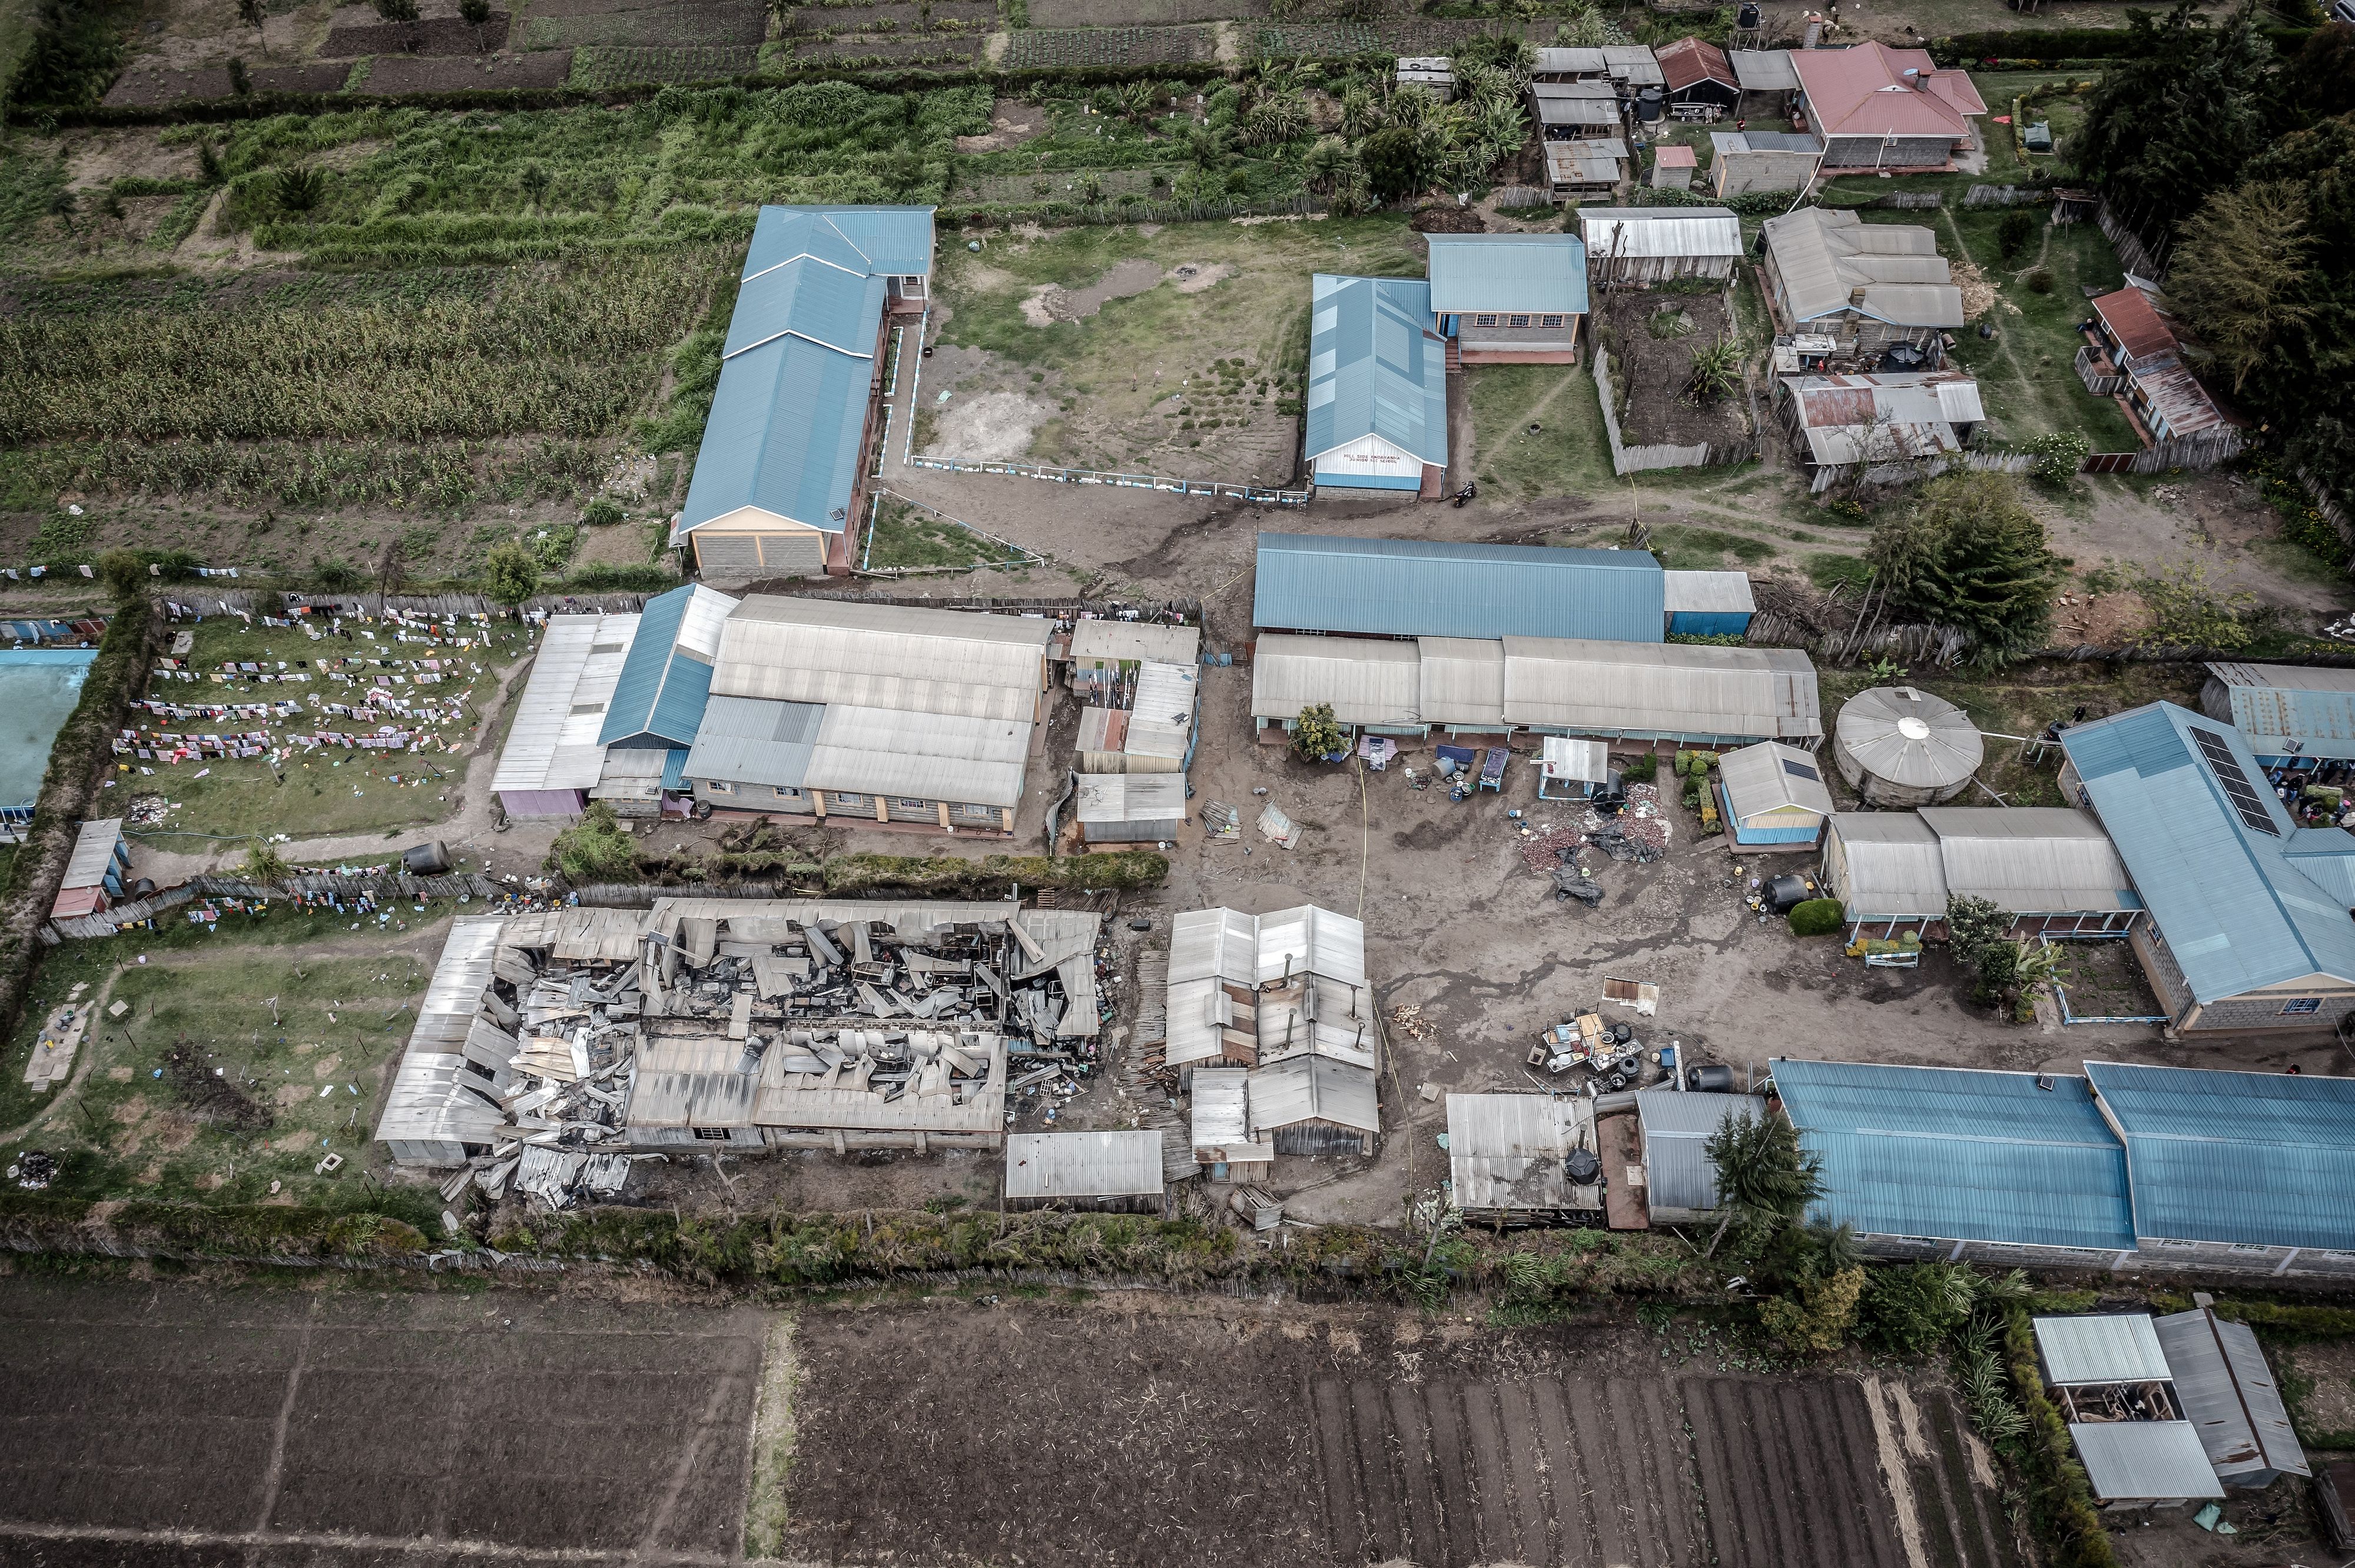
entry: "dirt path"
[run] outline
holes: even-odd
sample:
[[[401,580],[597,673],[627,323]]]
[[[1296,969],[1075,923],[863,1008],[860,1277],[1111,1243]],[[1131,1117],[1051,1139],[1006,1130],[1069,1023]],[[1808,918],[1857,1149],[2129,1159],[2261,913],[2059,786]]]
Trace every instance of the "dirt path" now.
[[[466,758],[456,813],[441,820],[397,828],[296,841],[279,847],[282,856],[291,865],[331,864],[349,861],[374,864],[390,857],[399,841],[430,833],[447,843],[454,855],[466,848],[486,853],[492,841],[493,780],[496,775],[507,708],[533,664],[537,651],[521,656],[503,673],[493,699],[483,705],[481,724],[472,741],[476,749]],[[153,879],[161,888],[176,885],[196,875],[222,871],[241,862],[248,849],[244,841],[220,841],[203,850],[174,851],[147,847],[156,841],[143,840],[137,859],[138,874]]]
[[[205,949],[155,956],[145,967],[119,962],[87,1002],[94,1022],[77,1054],[75,1069],[67,1084],[55,1093],[49,1103],[24,1124],[0,1132],[0,1144],[16,1144],[30,1137],[79,1094],[98,1059],[104,1012],[117,980],[133,967],[161,969],[197,967],[209,959]],[[373,933],[364,932],[357,936],[347,933],[272,949],[272,955],[292,964],[306,959],[381,955],[389,949]],[[446,914],[400,935],[417,940],[442,938],[453,916]]]

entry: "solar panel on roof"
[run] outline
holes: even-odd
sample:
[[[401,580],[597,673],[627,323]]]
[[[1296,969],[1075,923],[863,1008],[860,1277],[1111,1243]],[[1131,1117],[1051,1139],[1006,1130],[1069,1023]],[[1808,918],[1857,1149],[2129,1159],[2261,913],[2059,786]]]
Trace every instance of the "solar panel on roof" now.
[[[2187,726],[2240,817],[2249,828],[2279,838],[2279,831],[2263,800],[2221,735],[2195,726]]]
[[[1820,781],[1820,774],[1814,767],[1787,758],[1782,760],[1783,769],[1789,775],[1812,781]]]

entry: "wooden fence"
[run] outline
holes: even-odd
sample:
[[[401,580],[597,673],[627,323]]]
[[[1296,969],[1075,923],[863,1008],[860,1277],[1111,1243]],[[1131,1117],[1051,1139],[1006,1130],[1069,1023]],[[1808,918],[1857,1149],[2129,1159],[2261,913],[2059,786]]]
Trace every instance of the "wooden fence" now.
[[[1965,208],[2001,207],[2050,204],[2053,199],[2053,193],[2047,187],[2027,187],[2012,185],[1974,185],[1968,189],[1962,204]]]
[[[2163,281],[2166,274],[2165,251],[2153,252],[2136,230],[2115,213],[2108,200],[2105,197],[2096,211],[2096,220],[2104,234],[2112,243],[2122,267],[2127,271],[2158,282]]]
[[[2232,459],[2247,448],[2246,434],[2234,426],[2221,426],[2190,436],[2161,440],[2145,450],[2129,453],[2093,453],[2084,458],[2079,471],[2087,474],[2126,472],[2151,474],[2179,470],[2207,471]]]
[[[307,609],[314,616],[373,617],[394,614],[435,619],[479,615],[506,619],[513,612],[483,596],[472,594],[412,595],[361,593],[319,594],[240,588],[219,588],[206,585],[177,585],[165,591],[165,598],[204,614],[238,613],[285,616],[296,609]],[[523,609],[559,613],[590,606],[617,613],[641,610],[650,596],[640,592],[614,592],[538,596],[525,602]]]
[[[1896,461],[1874,464],[1857,476],[1854,464],[1827,464],[1815,469],[1810,493],[1821,494],[1840,482],[1853,478],[1868,485],[1899,484],[1935,477],[1957,467],[1972,471],[2022,474],[2030,471],[2034,460],[2025,453],[1966,451],[1958,454],[1942,455],[1920,461]]]
[[[1703,467],[1743,461],[1755,455],[1755,440],[1735,447],[1720,447],[1708,443],[1681,446],[1657,444],[1630,448],[1624,444],[1616,413],[1614,387],[1610,376],[1608,353],[1598,344],[1593,352],[1593,370],[1616,474],[1625,475],[1632,472],[1678,468]]]
[[[2355,521],[2324,483],[2305,468],[2294,466],[2293,472],[2325,520],[2331,525],[2344,544],[2355,550]],[[2355,575],[2355,557],[2350,557],[2347,568],[2350,575]]]

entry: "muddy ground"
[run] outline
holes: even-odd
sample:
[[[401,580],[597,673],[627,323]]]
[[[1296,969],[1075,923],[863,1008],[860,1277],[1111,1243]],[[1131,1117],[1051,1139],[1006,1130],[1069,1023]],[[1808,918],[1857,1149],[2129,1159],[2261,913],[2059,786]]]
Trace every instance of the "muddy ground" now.
[[[1602,293],[1598,336],[1611,354],[1614,382],[1625,401],[1621,416],[1622,440],[1628,446],[1652,445],[1745,447],[1750,434],[1741,397],[1704,406],[1688,395],[1696,349],[1734,336],[1736,328],[1724,294],[1621,291]]]

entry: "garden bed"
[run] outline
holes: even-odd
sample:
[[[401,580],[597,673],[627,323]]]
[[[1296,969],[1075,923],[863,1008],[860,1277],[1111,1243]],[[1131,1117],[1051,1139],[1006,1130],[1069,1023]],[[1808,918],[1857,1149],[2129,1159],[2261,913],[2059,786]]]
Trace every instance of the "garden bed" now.
[[[1135,26],[1171,26],[1229,19],[1263,19],[1273,15],[1272,0],[1031,0],[1028,12],[1032,26],[1044,28]]]
[[[944,21],[962,24],[950,31],[965,30],[986,33],[995,28],[997,12],[994,0],[940,0],[928,5],[902,3],[858,6],[803,6],[794,11],[787,25],[791,32],[866,33],[879,30],[916,33],[938,28]]]
[[[189,70],[158,70],[127,73],[117,80],[102,101],[107,107],[149,107],[187,101],[231,97],[229,75],[225,66]],[[355,63],[346,58],[298,66],[252,68],[248,72],[251,90],[257,94],[288,93],[316,94],[343,90]]]
[[[402,24],[376,23],[332,27],[321,50],[325,56],[348,58],[369,54],[406,54],[426,56],[455,56],[487,53],[505,48],[509,30],[509,16],[496,12],[479,29],[456,17],[440,17]]]
[[[746,5],[701,4],[568,16],[528,16],[521,37],[526,49],[538,50],[589,45],[636,47],[697,45],[759,45],[766,36],[765,15],[759,7]]]
[[[758,65],[758,45],[633,48],[611,46],[585,46],[574,51],[570,82],[577,88],[599,90],[646,82],[674,83],[714,80],[753,74]]]
[[[1216,58],[1216,31],[1205,26],[1155,27],[1128,26],[1121,27],[1070,29],[1026,29],[1013,33],[1001,66],[1007,70],[1071,68],[1109,65],[1180,64]]]
[[[1598,312],[1600,338],[1611,355],[1611,377],[1624,406],[1620,418],[1623,444],[1631,447],[1656,445],[1731,447],[1747,443],[1746,401],[1739,392],[1714,404],[1697,404],[1688,391],[1697,349],[1732,336],[1735,329],[1723,294],[1621,291],[1603,295]],[[1673,321],[1680,330],[1677,335],[1656,335],[1656,322]]]
[[[928,34],[907,37],[865,37],[831,40],[805,38],[799,42],[791,55],[781,58],[787,65],[867,60],[908,65],[969,62],[977,57],[985,41],[981,36]]]
[[[504,90],[553,88],[564,84],[570,72],[573,52],[568,48],[512,56],[486,57],[480,60],[448,57],[435,58],[382,56],[374,58],[367,77],[354,90],[385,95],[491,89]]]

